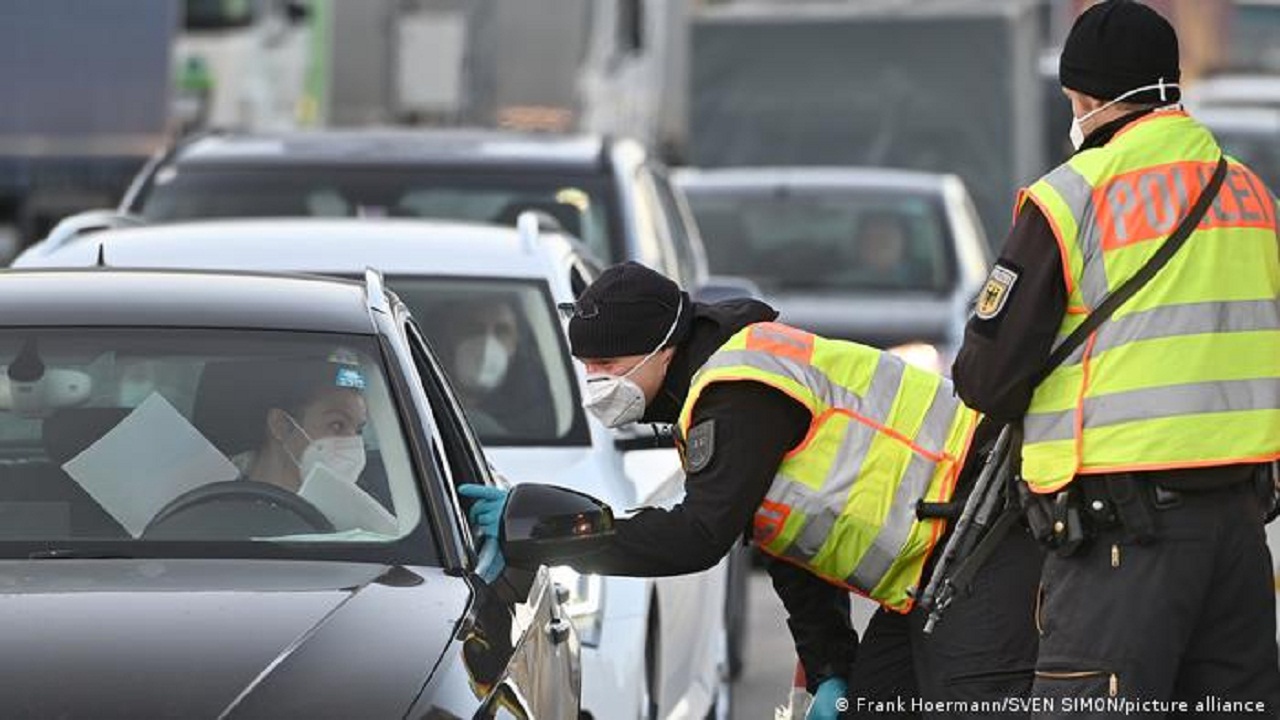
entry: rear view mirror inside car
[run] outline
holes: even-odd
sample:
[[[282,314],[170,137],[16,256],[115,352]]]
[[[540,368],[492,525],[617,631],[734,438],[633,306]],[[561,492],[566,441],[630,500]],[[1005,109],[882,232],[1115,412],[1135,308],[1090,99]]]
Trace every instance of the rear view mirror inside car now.
[[[81,405],[90,398],[92,387],[91,377],[86,373],[76,370],[56,368],[48,368],[35,380],[14,379],[10,373],[10,366],[0,366],[0,410],[11,410],[19,416],[29,418],[44,418],[59,409]]]

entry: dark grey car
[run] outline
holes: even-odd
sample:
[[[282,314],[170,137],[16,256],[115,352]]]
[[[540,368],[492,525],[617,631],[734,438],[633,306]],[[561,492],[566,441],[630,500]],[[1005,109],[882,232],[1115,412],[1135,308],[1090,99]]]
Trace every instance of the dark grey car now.
[[[578,640],[544,568],[494,573],[467,523],[455,485],[494,482],[438,365],[402,304],[371,271],[364,284],[311,277],[157,271],[0,272],[0,606],[5,682],[0,695],[5,717],[268,717],[401,718],[578,717]],[[608,513],[554,495],[516,509],[518,489],[507,506],[507,540],[536,531],[543,545],[571,531],[586,543],[608,530]],[[575,520],[572,531],[554,525],[562,511]]]

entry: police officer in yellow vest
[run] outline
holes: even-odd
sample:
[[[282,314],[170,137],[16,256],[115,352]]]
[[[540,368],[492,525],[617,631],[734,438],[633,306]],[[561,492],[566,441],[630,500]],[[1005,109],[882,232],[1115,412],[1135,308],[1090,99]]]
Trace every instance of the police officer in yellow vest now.
[[[696,304],[671,281],[637,263],[612,266],[580,296],[568,329],[573,353],[588,369],[586,407],[609,427],[638,421],[675,423],[687,480],[684,500],[671,510],[647,509],[619,523],[613,544],[605,552],[569,563],[581,571],[620,575],[659,576],[701,571],[715,565],[745,533],[769,556],[772,580],[790,615],[789,623],[814,701],[811,718],[836,718],[836,699],[846,697],[851,717],[889,715],[896,699],[1004,698],[1029,692],[1036,634],[1030,618],[1042,552],[1025,533],[1014,533],[992,558],[972,598],[957,603],[936,633],[923,643],[912,596],[921,586],[930,552],[942,541],[943,523],[916,518],[917,501],[945,502],[955,492],[978,425],[978,415],[957,401],[948,380],[870,347],[827,339],[774,322],[777,312],[755,300]],[[860,648],[849,618],[850,589],[882,604]]]
[[[1041,637],[1033,695],[1048,698],[1113,697],[1138,701],[1187,702],[1190,713],[1206,695],[1242,703],[1267,703],[1263,716],[1280,716],[1280,667],[1277,660],[1275,595],[1259,490],[1280,452],[1280,256],[1273,196],[1253,172],[1233,159],[1213,204],[1171,261],[1094,332],[1086,342],[1036,386],[1031,383],[1055,344],[1071,332],[1103,298],[1137,271],[1185,216],[1212,174],[1222,151],[1210,132],[1178,106],[1178,45],[1174,30],[1159,14],[1138,2],[1107,0],[1079,16],[1060,56],[1060,80],[1073,107],[1075,155],[1020,194],[1014,226],[974,310],[953,373],[961,399],[994,418],[1021,421],[1021,474],[1049,522],[1045,540],[1058,550],[1046,560],[1036,618]],[[1145,706],[1161,713],[1183,707]]]

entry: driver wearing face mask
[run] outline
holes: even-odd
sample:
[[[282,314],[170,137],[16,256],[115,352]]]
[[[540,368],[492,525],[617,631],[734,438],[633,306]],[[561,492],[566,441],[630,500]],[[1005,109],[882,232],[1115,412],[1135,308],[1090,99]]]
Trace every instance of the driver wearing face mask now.
[[[322,470],[345,482],[355,484],[365,466],[366,458],[362,432],[368,417],[358,369],[334,363],[325,363],[321,369],[300,368],[302,378],[292,391],[267,411],[262,440],[258,448],[231,458],[245,479],[272,484],[297,493],[307,478]]]

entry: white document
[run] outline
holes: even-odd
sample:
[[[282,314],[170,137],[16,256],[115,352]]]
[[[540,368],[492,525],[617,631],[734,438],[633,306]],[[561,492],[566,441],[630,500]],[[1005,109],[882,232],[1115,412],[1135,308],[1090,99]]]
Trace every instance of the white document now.
[[[231,462],[161,395],[153,392],[114,428],[64,465],[62,469],[78,483],[135,538],[139,537],[155,514],[176,497],[204,484],[237,479],[239,472]]]
[[[323,465],[317,465],[303,482],[298,494],[320,510],[330,521],[338,532],[361,530],[388,536],[395,536],[397,531],[397,520],[377,500],[353,483],[339,478]]]

